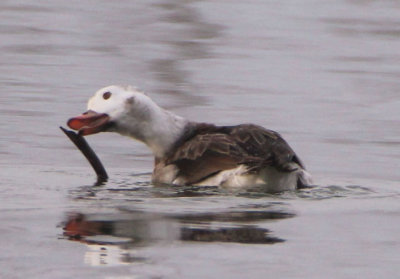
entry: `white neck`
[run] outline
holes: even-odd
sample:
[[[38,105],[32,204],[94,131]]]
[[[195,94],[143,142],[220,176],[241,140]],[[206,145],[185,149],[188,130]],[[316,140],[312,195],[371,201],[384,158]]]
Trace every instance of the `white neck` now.
[[[156,105],[151,107],[150,112],[150,117],[142,121],[133,121],[129,115],[122,122],[122,124],[117,130],[120,134],[132,137],[145,143],[152,151],[156,158],[162,158],[172,147],[182,134],[188,122],[189,121],[161,108]]]
[[[182,135],[185,127],[188,122],[187,120],[168,111],[162,110],[162,117],[158,118],[154,120],[151,126],[146,128],[145,137],[145,142],[149,147],[153,153],[156,158],[160,158],[164,157],[166,153],[171,149],[174,144]]]

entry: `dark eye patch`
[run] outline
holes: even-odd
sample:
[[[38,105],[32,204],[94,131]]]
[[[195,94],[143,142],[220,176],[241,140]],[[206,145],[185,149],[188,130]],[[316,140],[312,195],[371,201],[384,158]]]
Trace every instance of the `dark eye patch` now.
[[[112,93],[110,92],[107,92],[103,93],[103,99],[107,100],[108,99],[111,97]]]

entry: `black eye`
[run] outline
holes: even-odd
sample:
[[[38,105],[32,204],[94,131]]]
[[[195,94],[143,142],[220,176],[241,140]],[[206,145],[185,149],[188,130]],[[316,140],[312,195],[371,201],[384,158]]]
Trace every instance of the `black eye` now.
[[[111,97],[112,93],[110,92],[107,92],[103,93],[103,99],[107,100],[108,99]]]

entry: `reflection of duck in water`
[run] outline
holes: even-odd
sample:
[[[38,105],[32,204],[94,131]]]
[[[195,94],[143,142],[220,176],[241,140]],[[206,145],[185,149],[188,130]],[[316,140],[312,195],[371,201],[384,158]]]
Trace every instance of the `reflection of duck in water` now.
[[[70,239],[95,244],[104,244],[117,245],[121,244],[134,246],[140,244],[153,243],[157,241],[169,242],[177,240],[188,241],[215,242],[213,241],[228,242],[270,244],[285,241],[276,237],[270,236],[268,229],[257,226],[254,222],[258,221],[286,219],[295,216],[290,213],[270,211],[251,211],[245,212],[227,211],[229,212],[211,213],[187,214],[168,215],[140,212],[135,212],[125,215],[106,215],[96,214],[88,215],[80,213],[69,215],[63,226],[64,235]],[[250,226],[248,222],[252,223]]]
[[[69,127],[79,131],[81,135],[88,135],[104,131],[116,132],[144,142],[152,150],[155,157],[155,165],[153,173],[153,182],[180,185],[199,185],[236,187],[258,185],[262,185],[266,191],[293,190],[311,184],[311,177],[305,170],[299,158],[287,143],[278,133],[253,124],[244,124],[236,126],[216,126],[212,124],[191,122],[159,107],[145,94],[129,87],[110,86],[99,90],[88,102],[88,111],[82,115],[72,118],[68,122]]]
[[[203,242],[230,242],[254,244],[272,244],[284,242],[286,240],[270,235],[270,230],[257,226],[256,221],[275,220],[294,217],[294,214],[278,211],[252,211],[233,211],[214,213],[191,213],[170,215],[135,211],[128,214],[84,214],[80,213],[70,214],[63,223],[64,236],[71,240],[79,241],[88,245],[88,250],[85,255],[85,263],[92,265],[115,265],[146,261],[137,248],[151,245],[152,246],[162,243],[171,243],[177,240]]]

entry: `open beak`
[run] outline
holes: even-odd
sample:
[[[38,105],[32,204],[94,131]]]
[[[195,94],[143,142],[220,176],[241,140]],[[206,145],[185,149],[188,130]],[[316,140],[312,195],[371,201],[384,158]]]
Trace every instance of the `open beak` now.
[[[72,129],[79,131],[79,134],[84,136],[101,132],[106,130],[110,123],[110,118],[107,114],[103,113],[98,113],[90,110],[76,117],[71,118],[67,121],[67,125]]]

